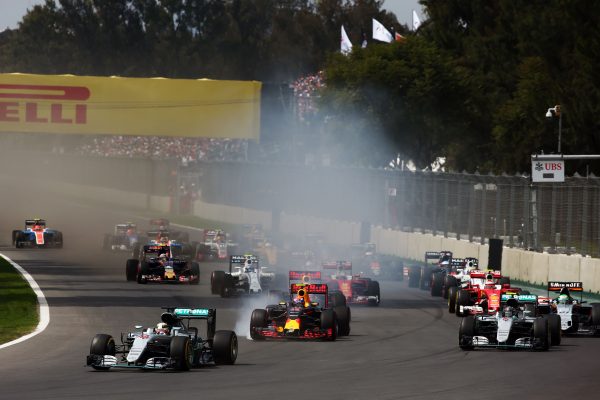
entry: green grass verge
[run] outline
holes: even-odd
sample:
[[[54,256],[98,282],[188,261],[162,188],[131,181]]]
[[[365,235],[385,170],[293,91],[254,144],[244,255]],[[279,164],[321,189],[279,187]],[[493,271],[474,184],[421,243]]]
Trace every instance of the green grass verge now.
[[[12,265],[2,258],[0,258],[0,344],[5,343],[18,338],[33,331],[39,322],[38,304],[36,295],[27,282],[21,275]]]

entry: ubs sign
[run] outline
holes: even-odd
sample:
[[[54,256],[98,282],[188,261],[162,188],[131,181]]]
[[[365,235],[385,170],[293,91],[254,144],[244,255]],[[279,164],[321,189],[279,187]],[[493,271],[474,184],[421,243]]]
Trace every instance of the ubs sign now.
[[[565,165],[563,160],[532,160],[532,171],[531,175],[532,179],[532,182],[564,182],[565,179],[564,176]]]

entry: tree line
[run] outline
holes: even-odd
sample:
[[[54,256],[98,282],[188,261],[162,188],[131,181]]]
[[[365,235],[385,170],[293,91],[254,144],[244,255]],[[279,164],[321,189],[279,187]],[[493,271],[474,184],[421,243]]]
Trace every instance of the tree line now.
[[[257,80],[265,82],[292,82],[296,77],[324,70],[327,85],[320,95],[320,127],[311,127],[323,133],[324,141],[333,145],[344,163],[382,167],[398,155],[424,169],[439,157],[445,157],[447,169],[486,172],[523,172],[529,170],[529,155],[534,152],[557,152],[558,119],[544,117],[548,108],[560,103],[562,111],[562,149],[565,154],[600,152],[598,64],[600,60],[600,26],[592,19],[600,10],[600,3],[578,0],[419,1],[427,18],[416,33],[401,25],[382,0],[60,0],[47,2],[30,10],[16,29],[0,32],[0,72],[190,78]],[[370,41],[365,49],[359,45],[365,34],[370,39],[373,17],[406,38],[389,44]],[[340,55],[340,27],[344,25],[354,45],[351,55]],[[586,165],[571,163],[569,169],[584,172]],[[591,164],[591,171],[600,172],[600,164]]]

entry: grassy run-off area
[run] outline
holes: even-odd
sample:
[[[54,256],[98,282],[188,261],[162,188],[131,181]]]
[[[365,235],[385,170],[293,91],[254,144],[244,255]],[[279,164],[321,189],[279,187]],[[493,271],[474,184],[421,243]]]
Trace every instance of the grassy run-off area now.
[[[7,261],[0,257],[0,344],[5,343],[18,338],[34,330],[39,321],[38,304],[36,295],[27,282],[17,270]]]

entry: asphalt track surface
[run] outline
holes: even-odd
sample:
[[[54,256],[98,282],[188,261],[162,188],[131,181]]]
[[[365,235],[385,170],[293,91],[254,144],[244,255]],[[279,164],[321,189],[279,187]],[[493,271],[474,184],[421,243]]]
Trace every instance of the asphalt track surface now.
[[[262,301],[245,298],[225,299],[210,295],[209,271],[220,267],[216,264],[202,264],[200,286],[174,285],[141,285],[124,281],[125,254],[113,255],[100,250],[103,233],[110,231],[115,223],[126,220],[118,210],[92,208],[50,196],[32,196],[32,190],[23,190],[24,185],[0,179],[3,188],[0,200],[2,210],[0,243],[9,244],[11,230],[21,226],[25,217],[45,217],[49,226],[64,231],[65,247],[61,250],[17,250],[6,247],[1,250],[31,273],[46,295],[50,308],[51,323],[44,332],[25,342],[0,350],[0,399],[176,399],[192,397],[207,399],[323,398],[332,399],[503,399],[517,396],[526,399],[568,398],[579,395],[595,397],[599,390],[600,338],[563,338],[563,345],[548,352],[508,351],[461,351],[457,344],[459,319],[449,314],[443,301],[417,289],[409,289],[404,282],[382,282],[382,302],[379,308],[352,307],[352,335],[334,342],[254,342],[245,338],[252,302],[264,306]],[[159,322],[160,306],[217,307],[217,329],[235,329],[240,337],[239,361],[233,366],[207,367],[186,372],[123,370],[98,372],[84,366],[91,339],[97,333],[109,333],[117,338],[136,324],[151,326]]]

